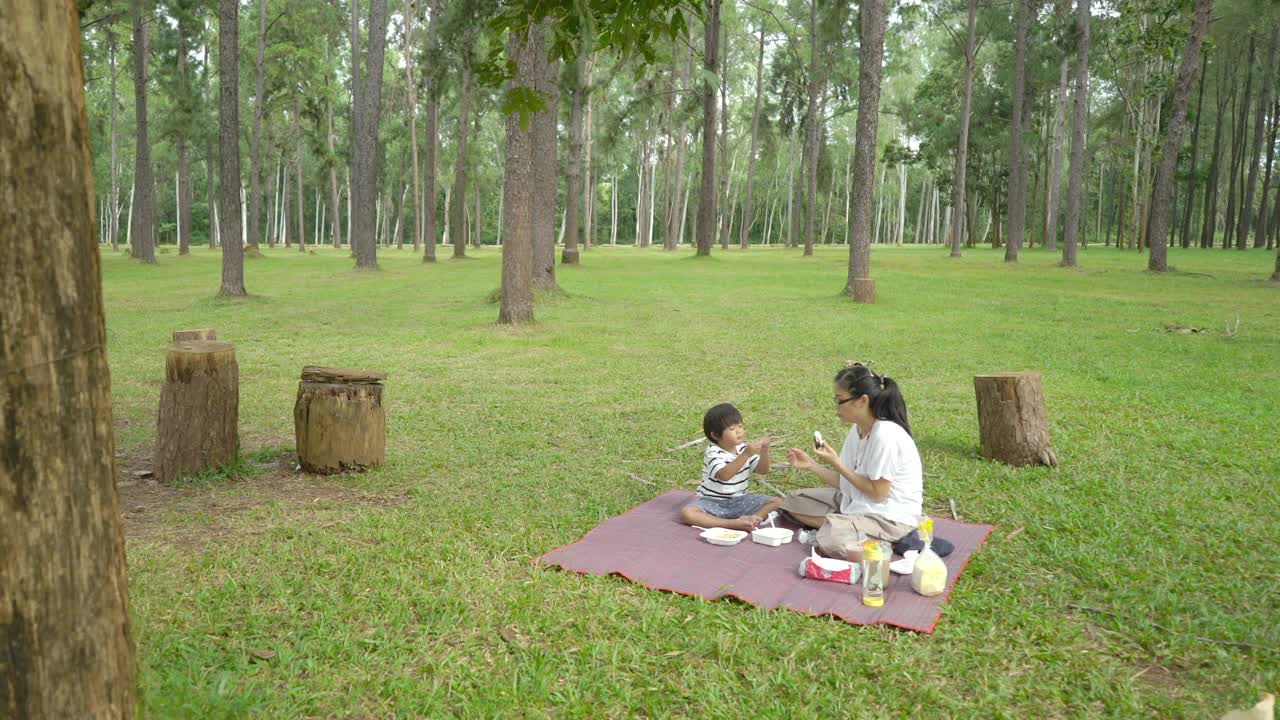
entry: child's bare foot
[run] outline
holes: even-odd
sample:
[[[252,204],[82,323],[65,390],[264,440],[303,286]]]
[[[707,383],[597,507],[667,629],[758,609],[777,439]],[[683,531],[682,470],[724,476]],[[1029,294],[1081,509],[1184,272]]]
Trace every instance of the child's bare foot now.
[[[749,531],[755,530],[764,520],[764,518],[758,515],[754,515],[743,516],[738,519],[746,524],[738,529]]]

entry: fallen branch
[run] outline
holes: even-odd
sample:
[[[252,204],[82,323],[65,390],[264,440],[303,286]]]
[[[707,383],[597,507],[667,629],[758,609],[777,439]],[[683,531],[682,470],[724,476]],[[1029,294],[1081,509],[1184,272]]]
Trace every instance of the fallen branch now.
[[[786,493],[784,493],[775,486],[767,481],[761,478],[756,478],[759,482],[774,493],[780,497],[786,497]]]
[[[1216,279],[1214,275],[1205,273],[1191,272],[1184,272],[1183,274],[1188,275],[1195,276],[1208,277],[1206,278]]]
[[[1240,316],[1237,312],[1236,317],[1235,327],[1232,328],[1229,320],[1224,320],[1224,326],[1226,337],[1233,338],[1238,332],[1240,321]]]
[[[680,445],[673,448],[668,449],[668,452],[672,452],[684,449],[701,443],[706,442],[706,437],[695,439]]]
[[[1185,636],[1198,641],[1221,645],[1262,651],[1270,653],[1280,653],[1280,648],[1273,648],[1245,642],[1220,640],[1178,631],[1148,620],[1151,626],[1168,633]],[[1127,622],[1131,620],[1111,611],[1069,603],[1067,608],[1109,616]]]
[[[958,516],[956,510],[955,502],[954,499],[949,499],[950,511],[952,516],[954,520],[958,520]]]
[[[648,485],[653,487],[657,487],[657,484],[654,482],[646,479],[639,476],[634,473],[628,472],[622,473],[631,479],[632,479],[643,484]]]

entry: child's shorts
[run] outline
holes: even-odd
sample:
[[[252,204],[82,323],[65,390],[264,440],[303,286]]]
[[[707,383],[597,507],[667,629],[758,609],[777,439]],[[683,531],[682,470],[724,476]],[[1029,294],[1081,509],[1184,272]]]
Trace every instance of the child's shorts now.
[[[769,496],[757,494],[746,494],[726,498],[698,497],[691,506],[720,518],[731,519],[753,514],[759,510],[770,500]]]

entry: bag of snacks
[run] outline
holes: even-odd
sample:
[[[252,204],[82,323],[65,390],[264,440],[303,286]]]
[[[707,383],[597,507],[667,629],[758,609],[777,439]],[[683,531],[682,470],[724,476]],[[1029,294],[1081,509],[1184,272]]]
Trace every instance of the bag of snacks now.
[[[948,577],[947,567],[940,557],[931,548],[932,534],[932,519],[926,518],[919,524],[919,534],[924,542],[924,547],[916,559],[912,570],[911,581],[912,589],[923,596],[935,596],[941,594],[946,590]]]

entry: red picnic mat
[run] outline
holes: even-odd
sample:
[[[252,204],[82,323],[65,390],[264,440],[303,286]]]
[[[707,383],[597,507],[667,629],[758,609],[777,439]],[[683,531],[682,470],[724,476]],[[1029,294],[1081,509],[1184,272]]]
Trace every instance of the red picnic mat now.
[[[797,569],[811,549],[795,541],[779,547],[762,546],[747,539],[734,546],[714,546],[699,538],[699,531],[679,522],[679,510],[693,499],[692,491],[673,490],[607,520],[587,533],[582,539],[541,556],[534,561],[536,565],[556,565],[575,572],[598,575],[617,574],[644,586],[712,600],[727,595],[766,609],[781,607],[811,615],[833,615],[851,624],[886,624],[931,634],[942,609],[971,554],[985,541],[993,526],[934,517],[935,534],[953,543],[956,549],[944,561],[949,571],[947,592],[933,597],[922,597],[911,590],[909,577],[893,574],[887,588],[885,605],[875,609],[861,603],[861,586],[801,578]]]

